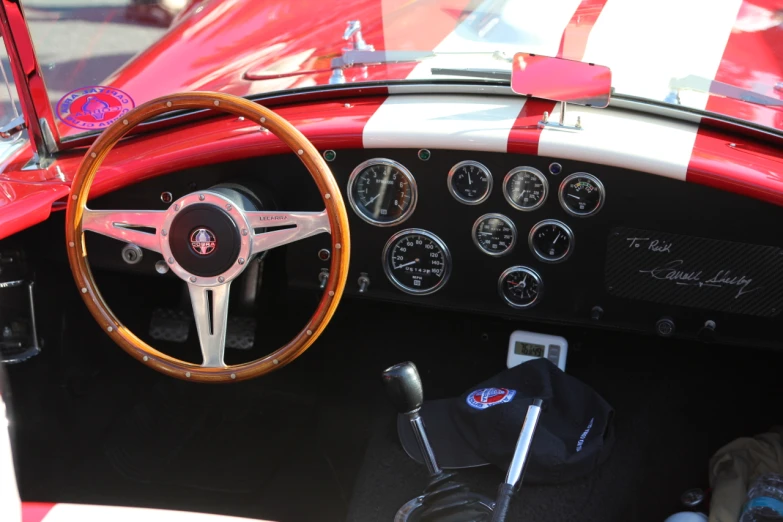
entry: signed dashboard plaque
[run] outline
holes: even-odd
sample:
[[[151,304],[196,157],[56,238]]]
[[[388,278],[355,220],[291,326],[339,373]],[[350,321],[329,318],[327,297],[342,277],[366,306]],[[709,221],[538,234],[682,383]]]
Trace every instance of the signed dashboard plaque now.
[[[777,315],[783,308],[783,248],[739,243],[629,228],[615,228],[610,233],[607,244],[605,283],[608,293],[617,297],[643,300],[658,303],[699,308],[732,313],[769,317]]]

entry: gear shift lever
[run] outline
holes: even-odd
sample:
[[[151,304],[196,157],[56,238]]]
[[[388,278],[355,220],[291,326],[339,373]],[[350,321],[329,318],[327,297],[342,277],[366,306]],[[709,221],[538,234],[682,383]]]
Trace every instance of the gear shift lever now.
[[[421,379],[414,363],[410,362],[405,362],[387,368],[382,375],[387,394],[399,413],[406,416],[410,423],[414,433],[420,450],[429,473],[433,477],[441,474],[442,472],[437,463],[434,452],[428,440],[423,420],[419,414],[423,401],[423,389]]]

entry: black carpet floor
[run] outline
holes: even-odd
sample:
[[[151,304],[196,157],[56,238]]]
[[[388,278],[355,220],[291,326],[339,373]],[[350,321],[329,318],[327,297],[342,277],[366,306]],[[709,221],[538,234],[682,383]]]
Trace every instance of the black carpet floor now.
[[[783,383],[779,378],[780,354],[724,348],[602,332],[580,332],[366,301],[345,301],[323,337],[297,362],[267,377],[229,386],[211,386],[175,381],[148,370],[124,354],[93,324],[77,297],[74,302],[43,304],[46,345],[44,354],[22,365],[10,367],[14,436],[21,491],[25,500],[119,504],[213,512],[283,521],[389,522],[400,505],[420,493],[426,482],[426,471],[407,457],[396,439],[395,414],[384,399],[379,377],[383,368],[406,359],[417,362],[429,400],[453,396],[503,369],[509,332],[521,328],[558,333],[570,339],[569,372],[594,387],[615,407],[617,441],[609,459],[593,476],[556,487],[525,486],[515,501],[512,520],[531,522],[570,521],[660,521],[679,509],[679,495],[689,487],[707,487],[707,461],[714,451],[738,436],[756,434],[783,420],[779,404]],[[460,472],[459,477],[477,491],[493,497],[504,470],[481,468]],[[146,296],[126,297],[127,303],[143,325]],[[292,329],[301,327],[298,301],[287,308]],[[267,343],[274,344],[273,328],[287,335],[285,320],[270,324]],[[308,315],[312,302],[300,306]],[[192,345],[171,350],[198,350]]]

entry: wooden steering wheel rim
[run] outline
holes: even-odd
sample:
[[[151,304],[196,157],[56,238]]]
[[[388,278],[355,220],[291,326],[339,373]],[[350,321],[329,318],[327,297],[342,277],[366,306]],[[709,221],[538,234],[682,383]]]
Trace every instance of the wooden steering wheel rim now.
[[[254,378],[271,372],[291,362],[304,352],[321,334],[337,308],[346,283],[350,254],[350,240],[346,208],[338,186],[329,168],[315,147],[290,123],[267,108],[239,97],[220,93],[202,92],[188,92],[161,97],[143,104],[123,115],[101,134],[86,153],[73,180],[66,213],[66,246],[70,266],[82,298],[93,316],[105,332],[123,349],[139,361],[160,372],[179,379],[203,382],[234,382]],[[176,359],[156,350],[135,335],[119,321],[108,306],[97,287],[88,264],[83,229],[83,218],[90,188],[97,172],[106,156],[125,134],[144,121],[170,112],[196,109],[214,109],[240,116],[255,122],[269,130],[294,151],[308,170],[317,185],[326,209],[331,230],[332,253],[329,277],[320,302],[315,312],[302,330],[287,344],[265,357],[243,364],[221,367],[205,367]]]

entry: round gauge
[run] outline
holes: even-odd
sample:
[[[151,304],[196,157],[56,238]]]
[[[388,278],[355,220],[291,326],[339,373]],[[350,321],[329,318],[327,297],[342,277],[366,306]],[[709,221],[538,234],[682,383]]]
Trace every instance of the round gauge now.
[[[415,208],[417,199],[417,187],[414,177],[403,165],[391,160],[379,158],[366,161],[357,166],[352,173],[348,182],[348,198],[351,206],[358,215],[367,222],[379,226],[389,226],[403,222],[411,215]]]
[[[447,181],[450,192],[459,202],[470,205],[475,205],[484,201],[489,197],[493,183],[493,179],[489,169],[480,163],[473,161],[463,161],[453,166],[449,172]]]
[[[524,211],[532,211],[542,206],[546,199],[548,192],[548,182],[542,173],[536,169],[531,167],[519,167],[512,170],[506,175],[503,185],[503,192],[506,199],[514,208]]]
[[[533,252],[540,260],[550,263],[555,263],[563,261],[569,257],[573,251],[574,247],[574,238],[573,233],[567,225],[557,220],[545,220],[534,225],[530,232],[528,239],[529,246]]]
[[[500,294],[511,307],[518,308],[528,308],[536,304],[542,294],[543,288],[543,283],[538,273],[531,269],[523,266],[516,266],[507,269],[501,275],[498,282],[498,289]]]
[[[419,229],[407,229],[394,234],[385,245],[383,252],[383,264],[385,274],[394,285],[404,292],[417,295],[425,295],[433,293],[440,289],[448,280],[451,269],[451,255],[444,242],[432,233]]]
[[[593,175],[582,172],[569,175],[565,178],[561,184],[559,190],[559,200],[561,205],[565,211],[574,216],[581,217],[587,217],[595,214],[600,210],[604,203],[605,193],[603,184]]]
[[[516,243],[517,233],[514,223],[507,216],[492,213],[483,215],[477,219],[473,226],[472,232],[473,240],[477,247],[488,255],[495,256],[502,256],[511,252]]]

